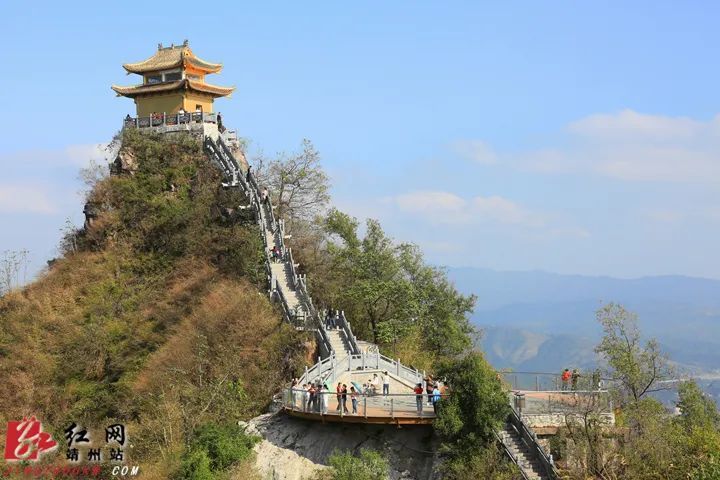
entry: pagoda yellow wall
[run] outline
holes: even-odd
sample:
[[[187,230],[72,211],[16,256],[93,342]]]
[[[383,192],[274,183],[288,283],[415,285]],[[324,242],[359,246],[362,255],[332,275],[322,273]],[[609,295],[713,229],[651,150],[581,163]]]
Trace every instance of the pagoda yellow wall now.
[[[196,111],[196,105],[201,105],[203,112],[208,113],[213,113],[213,98],[209,96],[202,95],[191,93],[186,93],[185,97],[183,101],[183,108],[188,112],[192,112]]]
[[[148,116],[155,112],[168,114],[177,113],[183,105],[183,95],[180,93],[171,93],[173,94],[160,95],[148,97],[139,97],[135,99],[137,114],[139,116]]]

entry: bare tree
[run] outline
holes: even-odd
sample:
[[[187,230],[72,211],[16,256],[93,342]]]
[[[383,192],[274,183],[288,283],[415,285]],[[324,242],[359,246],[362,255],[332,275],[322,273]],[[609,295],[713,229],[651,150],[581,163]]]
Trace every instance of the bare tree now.
[[[649,393],[668,389],[659,382],[672,377],[673,371],[669,364],[666,354],[660,350],[659,344],[655,339],[651,339],[643,344],[641,340],[641,334],[637,324],[637,315],[628,311],[621,305],[611,303],[601,308],[597,313],[597,318],[604,331],[604,336],[595,351],[602,356],[611,369],[611,374],[621,385],[621,394],[636,402]]]
[[[277,216],[291,223],[295,220],[311,220],[325,208],[330,200],[329,191],[329,178],[320,165],[320,156],[310,140],[304,139],[302,143],[302,148],[300,152],[291,154],[281,153],[274,159],[267,161],[262,155],[255,159],[255,172],[261,184],[269,188],[273,201],[277,206]]]
[[[0,295],[3,295],[15,288],[19,287],[25,283],[27,279],[28,255],[29,251],[24,249],[23,250],[13,251],[8,250],[3,252],[0,258]]]

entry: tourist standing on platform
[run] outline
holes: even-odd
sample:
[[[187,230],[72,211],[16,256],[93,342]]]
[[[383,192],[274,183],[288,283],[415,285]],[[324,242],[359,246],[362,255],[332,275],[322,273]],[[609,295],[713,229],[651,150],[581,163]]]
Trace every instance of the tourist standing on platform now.
[[[356,415],[358,414],[357,405],[358,407],[358,393],[352,385],[351,387],[351,395],[352,409],[352,413]]]
[[[580,374],[577,368],[575,368],[572,373],[571,378],[572,389],[573,391],[577,391],[578,383],[578,381],[581,375]]]
[[[387,371],[384,371],[382,379],[383,379],[383,395],[385,396],[389,395],[390,385],[390,378]]]
[[[414,393],[416,394],[416,398],[417,412],[420,416],[422,414],[423,408],[423,393],[424,391],[421,383],[418,383],[414,389]]]
[[[380,380],[377,374],[374,374],[373,377],[371,384],[372,384],[373,394],[374,395],[378,394],[380,382]]]
[[[292,408],[295,409],[297,404],[296,401],[296,393],[298,389],[298,379],[294,377],[293,378],[291,382],[290,397],[291,398]]]
[[[571,376],[571,372],[566,367],[562,373],[561,377],[562,385],[562,390],[565,391],[569,390],[569,384]]]
[[[427,395],[428,405],[432,405],[433,404],[432,399],[433,385],[433,381],[431,376],[428,376],[426,383],[426,391]]]
[[[341,411],[342,405],[342,383],[338,382],[336,389],[336,394],[337,404],[336,411]]]
[[[307,384],[303,384],[302,387],[302,393],[301,391],[302,399],[302,410],[306,413],[308,409],[309,395],[309,387]]]
[[[347,399],[348,389],[346,384],[342,384],[341,395],[343,412],[345,413],[349,413],[349,411],[347,407]]]
[[[441,399],[441,393],[439,389],[437,383],[434,388],[432,393],[432,397],[433,407],[435,415],[438,415]]]
[[[309,410],[313,413],[316,409],[316,401],[317,391],[314,384],[311,383],[308,390],[309,398]]]
[[[322,414],[327,414],[329,407],[329,396],[330,392],[328,388],[324,385],[322,386],[321,397]]]

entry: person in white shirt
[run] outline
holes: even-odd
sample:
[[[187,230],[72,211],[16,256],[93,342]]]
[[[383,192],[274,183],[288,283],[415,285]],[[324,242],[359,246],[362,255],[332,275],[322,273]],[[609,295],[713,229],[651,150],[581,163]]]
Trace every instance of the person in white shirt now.
[[[389,395],[390,385],[390,378],[387,371],[384,371],[382,379],[383,379],[383,395],[385,396]]]
[[[377,393],[379,389],[380,380],[377,374],[374,374],[371,384],[372,384],[373,394],[377,394]]]

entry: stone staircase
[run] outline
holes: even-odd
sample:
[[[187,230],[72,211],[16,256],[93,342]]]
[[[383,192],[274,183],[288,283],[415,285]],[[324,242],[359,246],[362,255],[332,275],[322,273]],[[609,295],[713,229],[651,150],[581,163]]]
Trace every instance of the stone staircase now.
[[[335,354],[338,359],[341,359],[349,355],[350,353],[344,334],[341,330],[332,329],[328,329],[327,332],[329,340],[331,347]]]
[[[522,469],[525,478],[529,480],[547,480],[551,479],[546,474],[543,466],[533,451],[524,441],[512,423],[507,422],[503,428],[498,433],[500,440],[517,465]]]

